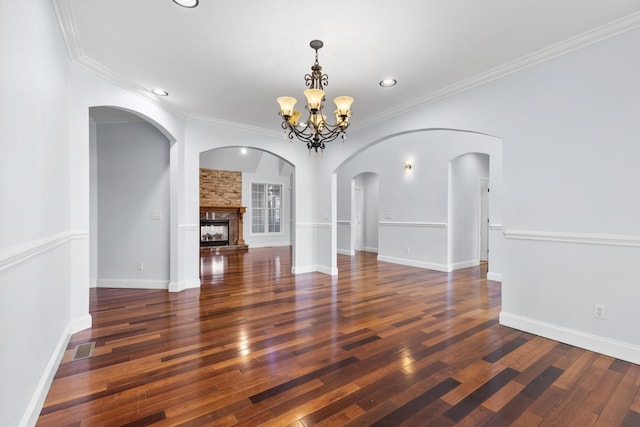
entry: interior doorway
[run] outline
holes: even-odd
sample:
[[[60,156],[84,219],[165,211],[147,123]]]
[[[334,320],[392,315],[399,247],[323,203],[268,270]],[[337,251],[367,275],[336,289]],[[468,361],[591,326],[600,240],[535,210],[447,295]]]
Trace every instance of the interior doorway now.
[[[171,277],[171,235],[170,230],[172,218],[171,201],[171,141],[153,122],[132,112],[114,107],[98,106],[89,108],[90,126],[89,142],[90,160],[89,166],[90,180],[90,275],[91,287],[169,289]]]
[[[489,180],[484,178],[480,180],[479,208],[480,214],[479,216],[480,220],[479,228],[480,234],[479,238],[480,244],[478,245],[479,249],[479,260],[482,262],[488,262],[489,242],[489,190],[490,192],[489,184]]]
[[[351,237],[353,249],[359,251],[378,252],[379,202],[379,182],[377,173],[366,172],[356,175],[352,180],[352,205],[351,220],[352,228]]]
[[[449,240],[448,268],[452,271],[477,265],[481,262],[488,260],[489,243],[488,238],[488,192],[490,163],[488,155],[483,153],[467,153],[456,157],[450,161],[450,181],[448,242]]]
[[[229,249],[241,249],[267,247],[292,246],[295,237],[294,233],[295,205],[293,198],[295,191],[295,167],[285,159],[266,151],[254,148],[237,146],[217,148],[201,152],[199,156],[200,180],[200,209],[214,211],[233,208],[242,209],[241,220],[236,226],[242,228],[236,233],[244,239],[241,245],[236,239]],[[226,248],[219,246],[214,246],[218,251]]]
[[[363,228],[364,206],[364,195],[363,188],[357,186],[354,190],[354,217],[353,221],[354,225],[354,249],[359,251],[363,251]]]

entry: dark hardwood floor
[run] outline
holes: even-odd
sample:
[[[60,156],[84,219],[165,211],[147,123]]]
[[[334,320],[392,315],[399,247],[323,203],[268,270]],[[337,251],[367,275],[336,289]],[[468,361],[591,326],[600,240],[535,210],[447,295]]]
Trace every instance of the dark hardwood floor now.
[[[73,335],[37,423],[42,426],[258,426],[432,426],[640,426],[640,366],[498,325],[501,293],[500,283],[486,281],[486,265],[448,274],[376,261],[375,254],[359,253],[354,257],[338,256],[339,277],[313,273],[291,276],[290,248],[269,248],[201,257],[202,287],[178,293],[150,290],[92,289],[91,296],[92,329]],[[95,341],[95,351],[91,358],[71,361],[74,347]]]

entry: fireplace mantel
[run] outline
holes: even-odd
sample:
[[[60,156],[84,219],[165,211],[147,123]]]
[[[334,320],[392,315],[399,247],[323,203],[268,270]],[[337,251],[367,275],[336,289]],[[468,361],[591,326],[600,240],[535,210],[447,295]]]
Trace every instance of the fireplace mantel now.
[[[225,220],[229,220],[229,246],[246,246],[243,236],[243,216],[246,211],[246,207],[238,206],[200,206],[200,218],[201,224],[206,221]]]

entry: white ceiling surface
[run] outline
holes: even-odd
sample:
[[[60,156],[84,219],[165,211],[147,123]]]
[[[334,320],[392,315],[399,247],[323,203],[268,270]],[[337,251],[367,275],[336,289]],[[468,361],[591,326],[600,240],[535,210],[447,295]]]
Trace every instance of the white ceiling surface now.
[[[278,160],[278,175],[283,176],[290,176],[293,171],[293,166],[286,161],[270,153],[260,150],[249,148],[229,147],[210,150],[200,153],[200,167],[209,169],[239,171],[249,173],[256,173],[258,166],[264,157],[276,157]]]
[[[281,132],[276,96],[293,95],[303,104],[304,74],[309,73],[315,54],[309,46],[310,39],[322,39],[325,45],[319,52],[319,61],[330,78],[326,88],[328,103],[337,95],[354,96],[352,125],[357,128],[498,77],[605,37],[640,26],[640,0],[407,0],[396,2],[373,0],[328,0],[320,3],[253,0],[231,1],[201,0],[198,8],[183,8],[168,0],[53,0],[72,59],[91,68],[119,85],[155,99],[164,106],[186,117],[270,132]],[[393,88],[381,88],[377,83],[387,77],[397,78],[398,84]],[[146,91],[158,87],[170,92],[167,98],[157,98]],[[327,107],[325,113],[332,113],[333,105]]]
[[[226,147],[207,151],[200,153],[200,168],[219,170],[228,170],[255,173],[256,170],[262,158],[264,152],[259,150],[251,149],[245,149],[243,153],[242,148],[234,147]]]

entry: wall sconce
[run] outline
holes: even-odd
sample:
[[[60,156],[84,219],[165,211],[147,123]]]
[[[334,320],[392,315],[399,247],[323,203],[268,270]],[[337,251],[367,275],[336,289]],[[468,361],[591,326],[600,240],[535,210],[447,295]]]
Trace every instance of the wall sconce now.
[[[412,164],[411,161],[407,160],[406,162],[405,160],[405,164],[404,169],[405,167],[405,172],[410,172],[412,168]]]

